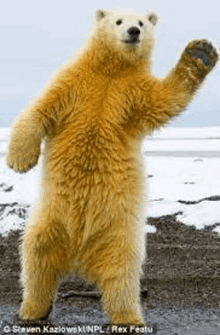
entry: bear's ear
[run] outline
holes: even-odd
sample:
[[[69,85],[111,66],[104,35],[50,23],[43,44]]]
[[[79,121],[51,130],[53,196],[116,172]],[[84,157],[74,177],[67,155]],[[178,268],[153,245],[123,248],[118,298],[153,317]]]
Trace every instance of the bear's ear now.
[[[99,21],[104,18],[107,14],[108,13],[104,10],[96,10],[96,20]]]
[[[154,25],[156,25],[157,21],[157,19],[158,19],[156,14],[154,13],[151,13],[147,14],[147,19]]]

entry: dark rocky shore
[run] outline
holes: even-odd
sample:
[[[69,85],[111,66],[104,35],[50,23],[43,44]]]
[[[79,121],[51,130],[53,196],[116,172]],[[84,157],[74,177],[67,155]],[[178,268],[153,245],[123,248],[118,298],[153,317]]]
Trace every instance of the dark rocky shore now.
[[[185,334],[194,335],[214,335],[220,334],[220,310],[219,306],[220,296],[220,239],[219,234],[212,232],[214,225],[208,229],[197,230],[192,226],[187,226],[176,220],[177,213],[157,218],[148,218],[148,224],[153,225],[157,228],[157,233],[147,233],[147,256],[145,264],[143,265],[144,275],[141,281],[141,298],[145,319],[149,326],[157,330],[157,334],[166,335]],[[98,325],[103,326],[109,321],[101,307],[100,294],[96,289],[95,285],[90,285],[78,278],[69,277],[61,283],[54,310],[51,317],[51,325],[56,328],[45,328],[45,333],[69,333],[65,327]],[[18,255],[18,248],[21,231],[13,231],[6,237],[0,237],[0,334],[27,334],[16,323],[14,316],[18,309],[22,296],[21,288],[19,284],[20,267]],[[78,328],[78,334],[84,328]],[[100,332],[105,330],[100,328]]]

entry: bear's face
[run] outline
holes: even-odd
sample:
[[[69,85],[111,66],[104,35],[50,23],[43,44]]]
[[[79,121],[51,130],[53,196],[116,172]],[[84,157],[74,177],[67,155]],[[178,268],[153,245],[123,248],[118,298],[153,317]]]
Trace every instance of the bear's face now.
[[[96,15],[97,24],[96,28],[98,32],[98,38],[102,40],[109,48],[116,48],[118,52],[120,50],[128,55],[131,54],[142,55],[146,56],[151,49],[154,44],[155,34],[155,27],[157,20],[157,16],[153,13],[143,14],[139,14],[133,11],[111,11],[97,10]]]

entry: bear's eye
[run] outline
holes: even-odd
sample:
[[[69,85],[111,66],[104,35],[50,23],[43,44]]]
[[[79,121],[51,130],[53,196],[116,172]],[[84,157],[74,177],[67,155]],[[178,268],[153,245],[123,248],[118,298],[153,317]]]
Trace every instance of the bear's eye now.
[[[117,26],[118,25],[121,25],[122,24],[122,20],[120,19],[116,21]]]
[[[141,27],[143,26],[143,22],[141,21],[139,21],[140,28]]]

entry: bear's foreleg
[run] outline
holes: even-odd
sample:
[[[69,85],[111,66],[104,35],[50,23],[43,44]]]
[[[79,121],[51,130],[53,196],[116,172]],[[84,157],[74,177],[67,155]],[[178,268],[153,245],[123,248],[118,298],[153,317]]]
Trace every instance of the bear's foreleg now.
[[[193,98],[196,92],[209,72],[213,69],[217,62],[219,57],[216,50],[211,43],[204,39],[200,40],[195,40],[189,43],[185,49],[179,61],[173,70],[162,83],[160,95],[157,97],[160,108],[154,112],[159,125],[159,126],[167,122],[171,118],[180,114],[186,108]]]
[[[60,114],[64,108],[69,104],[69,95],[68,90],[63,83],[54,81],[44,89],[38,97],[34,100],[22,111],[17,119],[13,123],[6,157],[6,161],[8,166],[17,172],[26,172],[37,164],[40,153],[40,147],[43,136],[54,136],[59,128]]]
[[[40,123],[41,123],[41,118],[37,116],[37,113],[32,115],[32,112],[28,113],[27,111],[22,113],[16,120],[13,124],[8,146],[6,157],[6,164],[16,172],[26,172],[37,164],[40,153],[41,138],[44,134],[43,127]]]
[[[217,52],[210,42],[203,40],[194,40],[186,47],[178,63],[166,78],[162,80],[158,80],[157,78],[151,78],[141,82],[139,87],[134,89],[136,92],[135,102],[132,110],[132,114],[128,122],[131,129],[135,128],[141,136],[164,125],[174,117],[179,115],[182,111],[186,109],[188,105],[194,97],[197,90],[209,72],[213,69],[217,62],[219,57]]]
[[[23,301],[19,313],[20,319],[30,320],[42,318],[47,314],[54,300],[58,286],[59,277],[64,274],[68,269],[68,236],[63,226],[44,213],[38,213],[37,218],[31,217],[35,224],[28,225],[25,231],[21,248],[21,263],[22,267],[21,278],[21,282],[24,289],[23,294]]]

